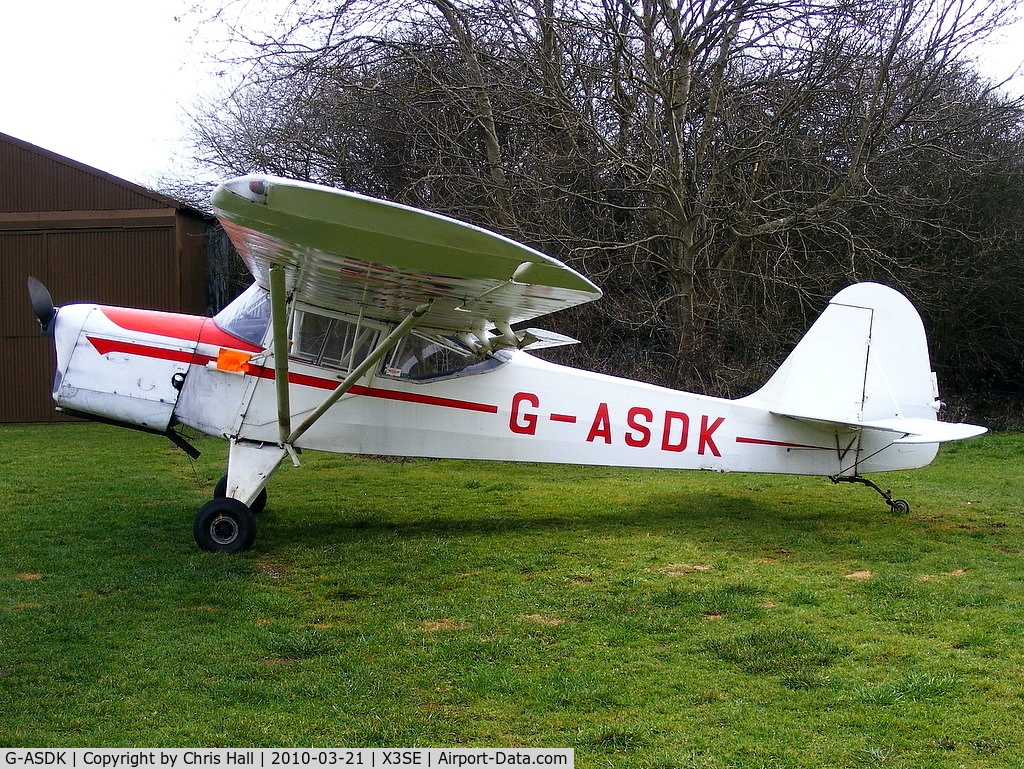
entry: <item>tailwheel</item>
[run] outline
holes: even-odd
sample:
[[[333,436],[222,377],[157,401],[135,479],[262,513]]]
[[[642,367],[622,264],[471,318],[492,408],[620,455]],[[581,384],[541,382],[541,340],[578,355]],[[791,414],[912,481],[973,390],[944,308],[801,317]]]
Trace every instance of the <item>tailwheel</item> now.
[[[212,500],[201,507],[194,519],[193,532],[197,544],[201,549],[211,552],[234,553],[245,551],[253,545],[256,531],[255,516],[248,506],[232,498],[220,497]]]
[[[848,482],[861,484],[875,490],[885,501],[893,513],[903,515],[909,513],[911,508],[908,501],[901,499],[893,499],[891,490],[883,490],[872,481],[866,478],[859,476],[831,476],[830,480],[834,483]]]
[[[258,515],[264,511],[266,507],[268,499],[268,494],[265,486],[249,506],[250,509],[254,515]],[[223,498],[227,496],[227,476],[225,473],[215,486],[213,495],[214,499],[219,498]]]

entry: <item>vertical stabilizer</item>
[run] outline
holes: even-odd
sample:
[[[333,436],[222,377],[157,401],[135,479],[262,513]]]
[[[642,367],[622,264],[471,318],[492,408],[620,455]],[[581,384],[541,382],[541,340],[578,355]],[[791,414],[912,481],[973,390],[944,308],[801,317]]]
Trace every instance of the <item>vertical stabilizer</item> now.
[[[814,421],[868,426],[886,420],[936,421],[939,404],[937,389],[930,365],[925,332],[920,316],[907,298],[893,289],[874,283],[858,283],[839,292],[771,379],[748,399],[760,403],[776,414]]]

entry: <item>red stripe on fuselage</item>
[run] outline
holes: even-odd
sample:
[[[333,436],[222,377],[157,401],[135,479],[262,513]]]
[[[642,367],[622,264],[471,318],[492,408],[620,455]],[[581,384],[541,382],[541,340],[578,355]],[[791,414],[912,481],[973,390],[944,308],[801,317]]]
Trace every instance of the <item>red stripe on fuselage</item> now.
[[[833,451],[834,447],[825,447],[795,443],[744,437],[737,437],[735,442],[740,443],[800,449]]]
[[[90,336],[89,340],[100,355],[117,352],[165,360],[204,365],[217,359],[210,356],[196,354],[186,351],[170,349],[121,340],[113,340]],[[391,400],[487,413],[498,413],[498,406],[422,394],[355,385],[348,391],[355,395]],[[289,373],[289,383],[298,385],[330,390],[336,389],[340,383],[336,380],[295,373]],[[254,375],[267,379],[275,379],[275,370],[270,367],[252,367]]]
[[[498,407],[493,405],[394,390],[390,390],[355,385],[350,388],[349,392],[356,395],[407,402],[488,413],[498,413]],[[331,390],[336,389],[340,383],[336,380],[289,372],[289,383]],[[275,379],[275,370],[269,367],[259,367],[255,373],[262,378]]]
[[[89,336],[88,339],[100,355],[106,355],[113,352],[118,352],[165,360],[169,360],[187,363],[193,363],[196,356],[189,350],[176,350],[133,342],[120,340],[112,340]]]
[[[493,405],[405,392],[358,386],[353,386],[350,391],[355,394],[370,397],[429,405],[494,414],[498,413],[498,407]]]

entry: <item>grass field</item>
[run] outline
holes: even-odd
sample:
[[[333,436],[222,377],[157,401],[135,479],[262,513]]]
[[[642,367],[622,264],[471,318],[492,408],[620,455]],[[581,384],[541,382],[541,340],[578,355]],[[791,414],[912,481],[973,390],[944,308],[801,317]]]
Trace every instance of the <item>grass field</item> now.
[[[490,746],[573,747],[578,767],[1016,767],[1024,765],[1024,528],[1020,474],[1024,436],[1003,434],[947,446],[929,469],[875,478],[914,505],[910,515],[897,516],[871,491],[818,479],[414,460],[403,462],[306,453],[300,470],[285,466],[274,479],[254,550],[234,557],[199,553],[192,540],[191,518],[223,471],[224,444],[204,439],[196,462],[157,438],[95,425],[0,426],[0,744],[7,746]]]

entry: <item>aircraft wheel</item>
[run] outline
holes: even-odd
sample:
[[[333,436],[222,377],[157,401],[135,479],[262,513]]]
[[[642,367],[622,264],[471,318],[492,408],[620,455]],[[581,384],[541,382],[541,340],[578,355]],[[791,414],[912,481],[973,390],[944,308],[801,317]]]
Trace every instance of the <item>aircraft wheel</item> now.
[[[200,508],[194,519],[193,532],[197,544],[201,549],[211,552],[236,553],[249,549],[254,542],[256,530],[255,518],[249,507],[234,499],[222,497],[213,499]]]
[[[264,511],[268,500],[268,496],[266,488],[264,487],[250,506],[250,510],[254,515],[258,515]],[[218,482],[215,487],[213,495],[214,499],[219,498],[225,498],[227,490],[227,475],[225,474]]]
[[[899,499],[889,502],[890,506],[893,513],[900,514],[908,514],[910,511],[910,504],[906,500]]]

